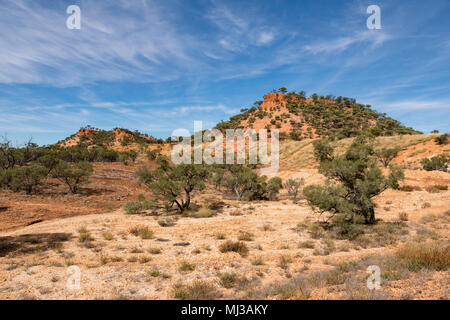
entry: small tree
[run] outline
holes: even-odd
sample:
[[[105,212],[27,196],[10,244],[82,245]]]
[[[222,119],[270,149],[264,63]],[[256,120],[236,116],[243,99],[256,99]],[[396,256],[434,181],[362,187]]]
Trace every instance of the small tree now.
[[[47,154],[45,155],[40,157],[37,161],[38,163],[47,169],[47,174],[50,174],[53,169],[57,166],[60,160],[53,154]]]
[[[224,178],[224,184],[229,188],[231,192],[235,193],[237,200],[241,200],[245,198],[247,200],[275,200],[279,190],[283,187],[281,178],[277,177],[271,178],[268,182],[266,176],[260,176],[250,168],[239,165],[232,165],[228,167],[229,174],[226,174]]]
[[[240,165],[231,165],[229,168],[230,174],[226,175],[224,180],[225,184],[230,190],[236,194],[237,200],[241,200],[245,193],[250,197],[249,193],[254,192],[259,184],[264,181],[254,172],[250,169]]]
[[[375,154],[376,154],[377,157],[381,162],[384,166],[386,168],[387,168],[393,159],[397,156],[400,149],[399,147],[394,147],[396,148],[383,148],[379,150],[377,150]]]
[[[93,168],[91,163],[85,162],[79,162],[72,164],[60,160],[54,169],[53,176],[64,183],[68,186],[71,193],[74,194],[78,193],[80,185],[88,183],[88,178],[93,172]]]
[[[176,166],[170,166],[166,157],[162,155],[158,155],[157,162],[160,166],[154,170],[148,167],[144,167],[138,170],[139,181],[151,189],[154,193],[163,197],[171,207],[174,203],[182,213],[183,212],[190,207],[192,194],[193,190],[203,190],[205,187],[205,180],[208,178],[209,172],[204,165],[194,164],[183,164]]]
[[[376,160],[373,156],[374,153],[372,145],[367,141],[367,137],[362,136],[355,139],[344,155],[336,157],[332,156],[329,158],[321,156],[322,152],[315,152],[320,159],[319,172],[325,175],[328,179],[324,186],[314,185],[306,187],[303,192],[308,202],[312,207],[320,210],[320,212],[330,212],[343,214],[348,221],[356,221],[358,216],[364,217],[366,223],[375,223],[374,203],[371,199],[390,187],[394,188],[398,188],[398,181],[404,178],[403,172],[400,168],[391,166],[391,171],[388,176],[384,176],[382,172],[376,165]]]
[[[285,189],[287,189],[289,196],[291,196],[293,201],[296,202],[297,200],[297,196],[300,189],[305,183],[305,181],[302,177],[301,179],[289,179],[286,181],[284,185]]]

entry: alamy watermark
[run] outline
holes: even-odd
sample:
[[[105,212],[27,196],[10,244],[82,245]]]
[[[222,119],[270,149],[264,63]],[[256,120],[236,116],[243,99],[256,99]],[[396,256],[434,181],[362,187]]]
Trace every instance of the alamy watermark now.
[[[72,290],[79,290],[81,287],[81,271],[79,267],[75,265],[71,265],[73,266],[68,267],[66,271],[66,273],[70,276],[67,278],[66,285],[67,289]]]
[[[367,287],[370,290],[378,290],[382,287],[380,286],[381,280],[381,271],[380,267],[375,265],[372,265],[368,267],[366,271],[369,275],[369,276],[366,281]]]
[[[370,5],[367,9],[367,14],[372,14],[368,18],[366,22],[367,28],[371,30],[376,29],[381,29],[381,10],[379,6],[377,5]]]
[[[66,12],[66,13],[71,15],[66,19],[66,27],[71,30],[77,29],[77,30],[81,29],[81,10],[79,6],[77,5],[71,5],[67,7]]]
[[[192,144],[192,137],[187,129],[178,129],[172,132],[172,141],[178,142],[171,151],[171,160],[175,165],[184,164],[230,164],[255,164],[268,165],[270,166],[261,168],[261,174],[273,174],[278,172],[279,166],[279,131],[262,129],[258,130],[252,129],[245,130],[241,129],[229,129],[225,130],[225,141],[222,131],[215,129],[203,131],[203,125],[202,121],[194,121],[194,128],[193,147]],[[270,150],[268,150],[268,141],[269,137],[268,133],[270,133]],[[225,145],[225,154],[224,151],[224,143]]]

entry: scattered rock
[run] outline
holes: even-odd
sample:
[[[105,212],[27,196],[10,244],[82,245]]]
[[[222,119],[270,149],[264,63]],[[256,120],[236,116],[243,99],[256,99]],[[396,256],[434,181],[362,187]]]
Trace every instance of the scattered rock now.
[[[191,244],[188,242],[181,242],[173,244],[175,246],[188,246]]]

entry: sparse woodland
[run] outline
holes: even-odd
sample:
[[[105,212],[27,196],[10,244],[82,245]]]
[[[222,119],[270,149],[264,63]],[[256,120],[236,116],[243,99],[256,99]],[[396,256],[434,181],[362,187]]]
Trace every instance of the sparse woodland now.
[[[86,298],[165,299],[427,299],[448,299],[450,198],[448,187],[450,183],[448,134],[425,135],[350,98],[291,92],[281,87],[216,127],[219,131],[231,128],[279,129],[281,138],[280,171],[275,176],[260,175],[261,165],[173,164],[170,160],[171,142],[126,129],[102,130],[89,126],[65,140],[51,146],[39,146],[30,141],[22,146],[15,146],[5,137],[0,145],[0,267],[6,279],[0,278],[0,299],[77,297],[77,292],[65,292],[64,269],[74,264],[87,271]],[[382,271],[382,290],[372,291],[366,287],[366,268],[376,264]],[[32,288],[26,292],[14,279],[20,274],[26,274],[21,281]],[[114,287],[103,287],[110,279],[114,280]]]

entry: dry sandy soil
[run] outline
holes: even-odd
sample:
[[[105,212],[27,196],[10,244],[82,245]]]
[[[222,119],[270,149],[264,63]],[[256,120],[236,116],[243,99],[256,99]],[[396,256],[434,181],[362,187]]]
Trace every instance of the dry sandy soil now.
[[[411,192],[388,190],[376,198],[376,216],[381,221],[364,235],[353,240],[337,240],[326,230],[315,231],[307,227],[325,217],[316,216],[303,199],[295,203],[282,193],[279,201],[243,202],[222,198],[216,190],[210,189],[195,197],[196,203],[206,205],[219,200],[224,202],[214,216],[206,218],[155,215],[151,211],[142,215],[126,215],[122,208],[125,203],[135,199],[139,193],[148,195],[145,188],[138,185],[133,173],[140,165],[126,166],[119,164],[97,164],[93,178],[80,196],[65,195],[65,187],[54,181],[39,197],[0,192],[0,207],[5,207],[0,214],[0,299],[166,299],[192,297],[226,299],[448,299],[450,291],[449,271],[424,270],[412,271],[395,265],[396,251],[406,243],[420,244],[431,242],[449,244],[450,202],[450,191],[436,191],[426,187],[435,185],[450,186],[450,173],[407,169],[404,184],[417,187]],[[324,178],[313,168],[292,169],[288,165],[278,175],[283,178],[304,177],[308,184],[320,182]],[[370,291],[366,284],[368,265],[380,265],[382,277],[381,290]],[[229,240],[236,241],[240,240],[248,247],[248,254],[233,252],[221,252],[221,245]],[[79,289],[68,289],[67,282],[72,276],[67,272],[70,266],[80,267],[81,284]],[[137,236],[132,232],[135,227],[152,231]],[[161,226],[168,218],[174,222],[172,226]],[[407,158],[405,151],[399,162]]]

